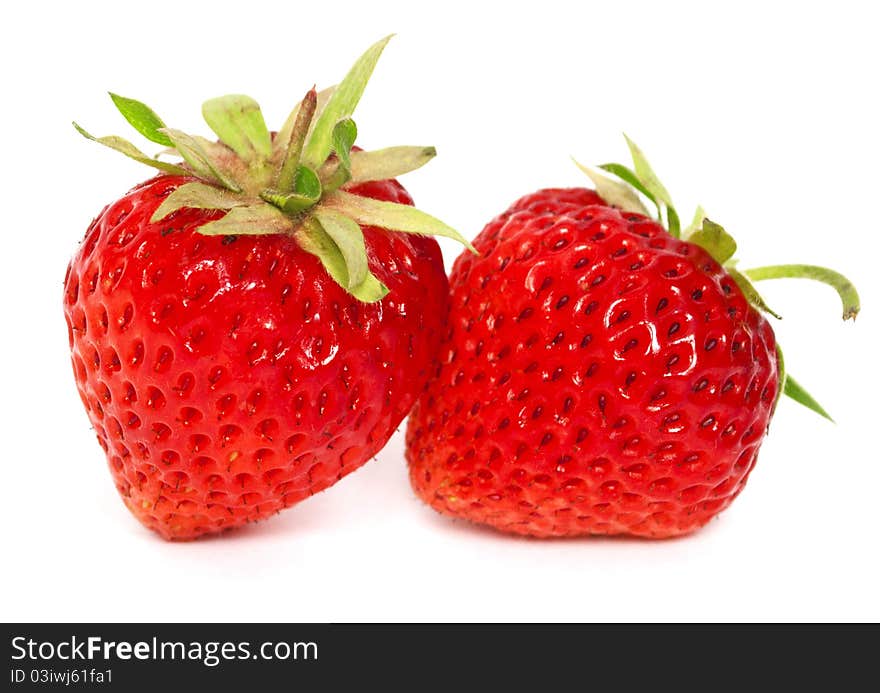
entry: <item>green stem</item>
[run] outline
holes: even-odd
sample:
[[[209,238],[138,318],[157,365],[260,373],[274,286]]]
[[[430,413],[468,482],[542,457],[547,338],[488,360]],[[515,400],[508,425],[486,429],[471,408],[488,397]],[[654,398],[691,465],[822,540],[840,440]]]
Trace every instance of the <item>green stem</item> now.
[[[276,188],[283,193],[293,191],[294,184],[306,137],[317,107],[317,94],[314,86],[302,100],[290,137],[283,162],[276,181]]]
[[[860,310],[860,302],[858,294],[852,282],[843,275],[833,270],[819,266],[800,264],[789,264],[785,265],[765,266],[742,271],[746,276],[755,281],[782,278],[799,278],[810,279],[824,283],[835,289],[839,295],[843,305],[843,320],[854,319]]]

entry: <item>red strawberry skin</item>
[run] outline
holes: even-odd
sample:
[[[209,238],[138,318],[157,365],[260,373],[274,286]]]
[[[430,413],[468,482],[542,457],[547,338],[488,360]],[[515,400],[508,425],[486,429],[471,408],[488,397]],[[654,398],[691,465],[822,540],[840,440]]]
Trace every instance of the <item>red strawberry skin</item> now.
[[[302,250],[292,238],[276,235],[227,237],[200,235],[197,227],[223,215],[215,211],[183,209],[155,224],[148,221],[160,203],[189,178],[161,175],[138,186],[106,208],[91,225],[66,274],[64,304],[77,386],[123,502],[143,524],[169,539],[189,539],[263,519],[326,488],[362,465],[381,449],[410,408],[427,377],[446,320],[448,287],[439,247],[433,239],[364,227],[371,269],[391,290],[386,298],[374,304],[358,303],[332,280],[316,258]],[[412,204],[410,196],[395,180],[353,186],[350,192],[382,200]]]
[[[623,534],[659,538],[691,533],[729,505],[746,483],[773,411],[779,384],[774,334],[766,320],[751,307],[734,281],[701,247],[673,238],[655,221],[606,206],[594,192],[583,189],[547,189],[524,197],[487,225],[474,242],[481,256],[460,255],[452,271],[450,323],[433,377],[411,414],[407,432],[407,453],[411,482],[417,494],[437,511],[515,533],[540,537]]]

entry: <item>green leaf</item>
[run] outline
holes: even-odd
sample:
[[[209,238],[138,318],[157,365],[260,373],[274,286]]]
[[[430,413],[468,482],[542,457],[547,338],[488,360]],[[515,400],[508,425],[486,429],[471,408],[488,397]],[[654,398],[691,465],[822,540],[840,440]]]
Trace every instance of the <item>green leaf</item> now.
[[[590,168],[581,164],[576,160],[572,159],[577,167],[591,179],[599,196],[607,203],[628,212],[632,212],[648,216],[650,215],[633,188],[625,183],[617,181],[605,176]]]
[[[273,159],[280,159],[287,149],[293,129],[297,120],[302,104],[298,103],[292,110],[281,129],[278,132],[273,142]],[[316,105],[314,117],[316,117],[322,113],[328,101],[335,91],[337,87],[334,85],[316,93]],[[311,124],[314,125],[314,119]]]
[[[369,272],[363,282],[348,291],[356,298],[365,303],[377,302],[389,294],[389,290],[386,285],[382,282],[371,272]]]
[[[653,170],[644,154],[638,146],[624,133],[624,137],[630,150],[633,162],[635,173],[639,180],[655,199],[661,202],[668,207],[673,207],[670,195]]]
[[[161,161],[149,156],[141,151],[134,145],[121,137],[115,136],[94,137],[74,122],[73,126],[85,138],[103,145],[120,153],[138,162],[167,173],[175,175],[192,175],[191,172],[177,165]]]
[[[172,145],[171,140],[159,130],[166,127],[161,118],[150,108],[142,102],[109,92],[110,97],[121,114],[137,131],[147,139],[153,142],[167,147]]]
[[[657,208],[658,217],[660,212],[660,204],[656,198],[641,182],[633,171],[624,165],[615,163],[609,163],[598,166],[599,168],[615,175],[636,189],[652,202]]]
[[[311,208],[315,205],[317,199],[296,193],[284,193],[270,189],[261,192],[259,197],[273,205],[289,216],[294,217]]]
[[[688,241],[704,248],[719,264],[724,265],[735,254],[737,247],[735,240],[727,233],[723,227],[705,217],[700,228],[688,236]]]
[[[320,180],[315,171],[306,166],[300,166],[297,171],[294,183],[294,191],[315,201],[319,200],[322,194],[322,185]]]
[[[206,101],[202,107],[202,113],[205,120],[214,133],[243,160],[248,163],[265,161],[270,157],[272,150],[271,136],[264,120],[259,104],[247,95],[226,95]]]
[[[303,162],[316,169],[325,161],[330,152],[333,130],[337,122],[352,115],[362,95],[366,85],[383,50],[392,36],[387,36],[370,47],[356,62],[334,92],[320,116],[316,120],[312,134],[304,150]]]
[[[357,137],[357,128],[355,122],[350,118],[345,118],[337,122],[333,130],[332,142],[333,150],[337,157],[340,163],[340,167],[350,174],[351,167],[351,149]]]
[[[200,182],[191,182],[181,186],[171,193],[156,210],[149,221],[154,223],[164,218],[173,212],[183,208],[218,209],[229,209],[248,204],[241,198],[226,190]]]
[[[841,300],[843,307],[843,320],[855,319],[860,310],[860,299],[857,291],[852,282],[843,275],[833,270],[820,266],[800,264],[787,264],[754,268],[745,271],[746,275],[753,280],[758,281],[769,279],[786,278],[798,278],[809,279],[827,284],[836,290]]]
[[[706,215],[705,211],[702,206],[698,206],[695,211],[694,216],[690,224],[684,229],[683,234],[684,238],[687,239],[696,231],[701,228]]]
[[[771,416],[772,416],[784,392],[784,390],[787,374],[784,357],[781,347],[777,341],[776,346],[778,379],[779,387],[773,405],[771,412]]]
[[[436,149],[432,147],[401,146],[372,151],[360,151],[351,153],[351,181],[355,183],[370,181],[375,181],[392,179],[419,168],[436,156]]]
[[[258,204],[248,206],[234,207],[222,218],[203,225],[196,230],[200,233],[208,236],[220,235],[252,235],[291,234],[294,229],[294,222],[274,206],[266,204]]]
[[[215,156],[210,153],[211,143],[178,130],[165,127],[162,131],[169,137],[180,154],[198,176],[207,180],[212,180],[235,192],[241,192],[240,186],[227,175],[222,172]]]
[[[745,275],[733,267],[729,266],[724,268],[734,280],[741,290],[750,304],[756,308],[771,315],[777,319],[782,319],[781,316],[770,308],[753,285]]]
[[[307,167],[301,165],[297,170],[292,193],[269,189],[260,193],[261,198],[274,205],[288,215],[296,216],[312,207],[321,199],[322,192],[322,185],[316,173]]]
[[[326,208],[337,210],[362,225],[369,225],[401,232],[442,236],[454,239],[476,254],[478,253],[469,242],[456,231],[441,221],[411,206],[377,200],[341,191],[337,191],[325,197],[321,204]]]
[[[676,211],[672,206],[667,206],[666,210],[667,218],[667,229],[672,236],[676,238],[680,238],[680,220]]]
[[[357,129],[353,120],[346,118],[338,122],[334,128],[333,135],[333,150],[336,154],[338,163],[330,176],[324,180],[324,187],[326,191],[331,192],[338,189],[351,179],[351,150],[357,135]]]
[[[296,232],[296,240],[303,249],[318,258],[331,277],[342,287],[360,301],[367,303],[379,301],[389,293],[387,287],[368,271],[364,280],[353,288],[349,288],[350,280],[344,256],[332,238],[316,219],[307,219]]]
[[[784,394],[805,407],[825,418],[833,422],[833,420],[827,412],[790,374],[786,374],[784,385]]]
[[[348,283],[346,288],[351,289],[362,283],[369,271],[366,248],[362,230],[358,223],[338,212],[330,209],[320,209],[315,212],[315,217],[329,236],[333,239],[344,259],[348,275]]]

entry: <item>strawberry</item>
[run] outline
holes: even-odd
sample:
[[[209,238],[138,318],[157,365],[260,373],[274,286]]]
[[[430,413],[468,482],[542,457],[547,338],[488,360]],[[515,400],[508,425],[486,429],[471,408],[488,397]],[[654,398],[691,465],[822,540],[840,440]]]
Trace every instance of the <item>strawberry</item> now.
[[[728,234],[699,210],[683,239],[671,199],[638,148],[630,142],[635,170],[614,163],[601,167],[623,179],[619,182],[587,168],[598,189],[546,189],[524,196],[486,226],[474,242],[480,257],[462,254],[452,271],[450,323],[433,376],[410,415],[406,443],[411,483],[418,496],[437,511],[509,532],[540,537],[621,534],[660,538],[692,533],[729,505],[747,482],[781,391],[827,417],[823,409],[783,369],[782,356],[765,313],[772,313],[749,281],[777,277],[808,277],[834,285],[844,302],[844,319],[856,316],[859,297],[843,276],[823,268],[793,264],[739,272],[730,261],[737,246]],[[656,205],[658,220],[650,218],[636,190]]]
[[[399,147],[367,153],[353,146],[357,130],[350,116],[387,39],[370,47],[335,91],[309,92],[281,130],[272,137],[254,100],[239,95],[210,100],[202,107],[205,119],[221,140],[217,143],[168,128],[150,108],[135,100],[112,95],[119,110],[141,134],[183,158],[180,164],[150,157],[119,137],[94,138],[76,125],[84,135],[161,171],[106,207],[92,223],[69,266],[64,284],[64,305],[77,387],[124,503],[143,524],[168,539],[189,539],[263,519],[328,487],[376,455],[405,416],[426,379],[444,325],[448,286],[438,245],[427,233],[459,237],[451,228],[412,207],[412,199],[394,177],[420,166],[435,154],[431,147]]]

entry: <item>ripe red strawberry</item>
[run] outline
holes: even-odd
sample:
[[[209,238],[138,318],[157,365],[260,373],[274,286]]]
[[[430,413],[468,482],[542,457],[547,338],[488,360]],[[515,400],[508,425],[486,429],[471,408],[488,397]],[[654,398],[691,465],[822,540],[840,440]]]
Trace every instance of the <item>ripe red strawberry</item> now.
[[[474,242],[480,256],[459,256],[452,271],[450,324],[433,378],[411,414],[406,435],[411,483],[419,497],[440,512],[516,533],[540,537],[617,533],[659,538],[691,533],[728,506],[742,489],[753,466],[781,389],[821,414],[825,412],[783,370],[773,331],[760,310],[768,310],[745,275],[756,279],[799,275],[833,283],[841,293],[846,317],[854,317],[859,301],[850,284],[831,270],[804,266],[784,266],[739,273],[728,264],[736,245],[721,228],[699,214],[686,241],[679,238],[678,219],[668,195],[633,144],[635,171],[614,164],[602,167],[623,177],[665,211],[669,231],[648,216],[633,190],[589,170],[602,196],[588,189],[546,189],[522,198],[485,227]]]
[[[396,148],[371,153],[352,148],[356,130],[349,116],[384,45],[384,40],[367,51],[333,95],[310,92],[273,142],[255,102],[237,95],[206,102],[204,115],[222,142],[214,143],[166,128],[158,116],[140,102],[113,96],[122,113],[147,138],[174,148],[187,162],[178,166],[151,159],[117,137],[98,141],[163,170],[104,209],[92,224],[66,273],[64,303],[77,386],[124,503],[143,524],[169,539],[188,539],[262,519],[327,487],[362,465],[381,449],[410,408],[425,380],[444,325],[448,286],[438,245],[433,239],[396,231],[457,235],[448,227],[411,207],[411,197],[392,177],[422,165],[434,154],[430,148]]]

